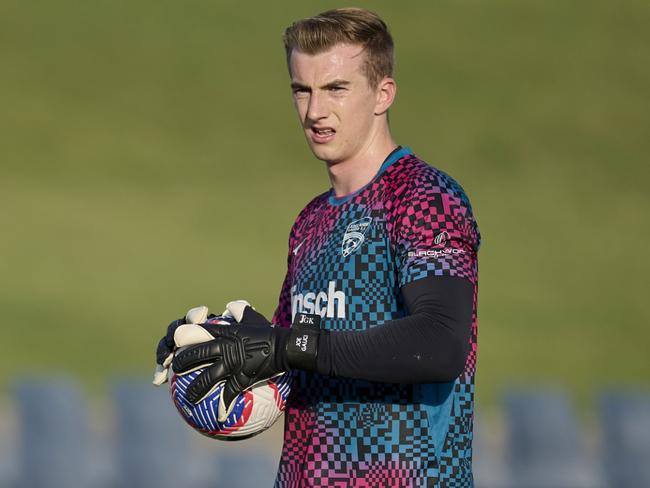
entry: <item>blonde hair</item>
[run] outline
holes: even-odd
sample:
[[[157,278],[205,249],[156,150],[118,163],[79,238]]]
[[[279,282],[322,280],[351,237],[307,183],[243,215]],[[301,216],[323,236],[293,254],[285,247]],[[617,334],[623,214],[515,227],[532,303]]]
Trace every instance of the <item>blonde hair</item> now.
[[[366,58],[363,66],[363,70],[371,87],[375,88],[382,78],[392,76],[394,63],[394,49],[393,40],[385,23],[376,13],[360,8],[341,8],[326,11],[315,16],[296,21],[286,29],[283,38],[288,66],[292,51],[296,50],[309,54],[316,54],[326,51],[340,43],[362,45],[366,53]]]

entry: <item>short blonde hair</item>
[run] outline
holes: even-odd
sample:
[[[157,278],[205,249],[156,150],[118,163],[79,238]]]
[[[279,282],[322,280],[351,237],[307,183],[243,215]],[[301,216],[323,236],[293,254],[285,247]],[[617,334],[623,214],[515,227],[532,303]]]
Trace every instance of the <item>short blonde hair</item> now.
[[[385,77],[392,77],[394,62],[394,47],[393,40],[386,24],[376,13],[360,8],[341,8],[327,11],[315,16],[296,21],[286,29],[283,38],[288,65],[293,50],[304,52],[308,54],[317,54],[328,50],[337,44],[341,43],[362,45],[366,53],[366,58],[363,68],[365,74],[371,87],[375,88],[381,79]]]

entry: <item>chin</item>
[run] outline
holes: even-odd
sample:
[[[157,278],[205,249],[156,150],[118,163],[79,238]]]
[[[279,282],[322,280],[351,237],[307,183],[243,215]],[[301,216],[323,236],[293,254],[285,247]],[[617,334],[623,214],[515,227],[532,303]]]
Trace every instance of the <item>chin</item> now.
[[[310,148],[315,157],[321,161],[330,162],[338,159],[335,154],[336,151],[332,148],[327,147],[323,145],[315,145],[309,144]]]

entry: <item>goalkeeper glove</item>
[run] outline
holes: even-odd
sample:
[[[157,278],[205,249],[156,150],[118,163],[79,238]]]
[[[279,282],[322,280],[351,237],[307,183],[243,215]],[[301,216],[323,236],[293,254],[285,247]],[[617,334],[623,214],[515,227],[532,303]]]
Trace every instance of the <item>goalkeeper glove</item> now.
[[[181,325],[190,324],[199,324],[205,322],[208,317],[208,308],[204,306],[199,306],[189,310],[185,316],[170,323],[166,334],[159,342],[156,353],[156,366],[152,383],[158,387],[168,381],[168,372],[174,356],[174,352],[177,346],[174,340],[174,335],[176,331]]]
[[[172,368],[176,374],[184,374],[203,368],[203,372],[187,386],[187,399],[193,403],[198,403],[213,390],[220,381],[224,383],[218,411],[218,421],[225,421],[232,409],[239,394],[255,385],[292,368],[315,370],[319,335],[320,315],[297,314],[293,329],[275,327],[261,314],[244,301],[229,302],[225,314],[234,317],[236,324],[216,324],[184,325],[177,327],[174,336],[177,347],[194,343],[173,357]]]

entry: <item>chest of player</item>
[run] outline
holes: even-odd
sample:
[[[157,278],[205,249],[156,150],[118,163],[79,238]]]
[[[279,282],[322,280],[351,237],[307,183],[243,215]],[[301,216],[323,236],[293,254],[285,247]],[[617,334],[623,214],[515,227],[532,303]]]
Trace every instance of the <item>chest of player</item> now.
[[[291,264],[291,292],[292,316],[298,312],[315,313],[325,318],[329,329],[358,329],[388,319],[397,309],[398,288],[397,284],[396,265],[390,240],[382,210],[359,207],[329,208],[313,216],[297,229]]]

